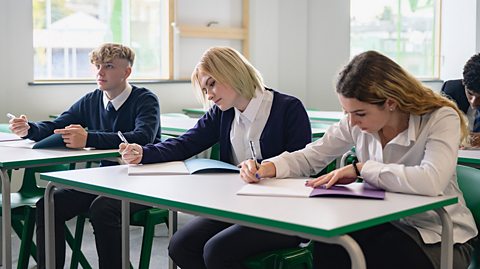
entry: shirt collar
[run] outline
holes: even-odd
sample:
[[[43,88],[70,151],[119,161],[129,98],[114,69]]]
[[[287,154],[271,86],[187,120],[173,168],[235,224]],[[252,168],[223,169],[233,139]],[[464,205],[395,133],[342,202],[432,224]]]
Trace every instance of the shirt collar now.
[[[252,98],[248,104],[245,110],[242,112],[236,108],[234,108],[235,112],[235,119],[234,119],[238,124],[240,120],[240,118],[247,120],[251,123],[254,121],[257,114],[262,103],[262,102],[264,95],[264,91],[262,90],[257,89],[255,92],[255,97]]]
[[[403,146],[410,146],[410,144],[416,141],[420,127],[421,121],[421,116],[412,114],[410,114],[409,119],[408,128],[399,134],[393,139],[388,143],[397,144]]]
[[[115,109],[115,110],[119,111],[118,110],[128,98],[132,90],[132,87],[128,82],[126,87],[118,96],[111,100],[108,97],[104,91],[103,94],[103,103],[105,110],[109,101],[110,101]]]

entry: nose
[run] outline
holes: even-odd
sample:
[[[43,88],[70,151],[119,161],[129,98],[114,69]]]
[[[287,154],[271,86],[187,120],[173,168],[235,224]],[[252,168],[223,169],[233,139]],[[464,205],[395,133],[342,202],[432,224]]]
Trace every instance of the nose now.
[[[99,66],[101,67],[97,68],[97,75],[103,76],[104,72],[104,67],[103,66]]]
[[[208,100],[212,100],[214,96],[213,90],[210,89],[209,91],[207,88],[206,92],[206,96]]]
[[[356,125],[357,125],[358,121],[354,115],[352,114],[348,114],[349,121],[351,126],[352,127]]]
[[[480,106],[480,96],[472,96],[472,97],[471,101],[472,107],[477,108],[479,108]]]

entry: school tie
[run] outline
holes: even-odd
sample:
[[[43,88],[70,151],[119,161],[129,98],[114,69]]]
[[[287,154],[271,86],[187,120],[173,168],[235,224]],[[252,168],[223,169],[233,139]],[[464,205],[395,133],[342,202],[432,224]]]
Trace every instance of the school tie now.
[[[108,112],[114,112],[116,111],[111,101],[110,100],[107,104],[106,109]]]
[[[480,109],[477,109],[476,112],[474,124],[473,132],[480,132]]]

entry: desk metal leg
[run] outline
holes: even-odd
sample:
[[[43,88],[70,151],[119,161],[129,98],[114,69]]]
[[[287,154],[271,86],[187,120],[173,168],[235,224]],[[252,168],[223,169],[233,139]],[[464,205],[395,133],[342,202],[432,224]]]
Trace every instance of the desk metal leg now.
[[[332,244],[336,244],[340,245],[345,248],[349,255],[351,260],[352,268],[359,269],[366,269],[366,262],[362,251],[360,247],[356,241],[352,237],[348,235],[341,235],[343,236],[331,237],[314,237],[310,239],[317,241]]]
[[[442,228],[441,251],[441,269],[453,269],[453,225],[452,221],[450,217],[444,208],[434,209],[440,217],[442,222]]]
[[[55,263],[55,229],[54,206],[54,201],[53,196],[55,189],[55,185],[51,182],[49,182],[46,188],[44,196],[45,208],[45,248],[46,268],[56,268]]]
[[[129,225],[130,217],[130,206],[128,201],[122,200],[121,205],[123,206],[121,207],[122,213],[122,269],[130,269],[130,260],[129,256],[130,252],[129,228],[130,224]]]
[[[176,211],[169,210],[169,226],[168,233],[169,241],[177,230],[178,224],[178,215]],[[169,259],[169,263],[168,268],[171,269],[176,269],[177,267],[176,265],[170,257]]]
[[[2,234],[3,238],[2,245],[3,257],[2,261],[3,267],[1,268],[8,269],[12,269],[11,242],[11,210],[10,191],[11,193],[10,186],[10,180],[6,169],[1,169],[1,173],[2,191]]]

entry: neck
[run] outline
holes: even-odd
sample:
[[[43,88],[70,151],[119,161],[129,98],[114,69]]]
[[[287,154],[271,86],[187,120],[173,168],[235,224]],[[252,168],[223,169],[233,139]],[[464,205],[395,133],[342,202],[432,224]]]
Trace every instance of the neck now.
[[[235,108],[236,108],[241,112],[245,111],[246,108],[251,100],[252,99],[247,99],[243,97],[240,96],[235,104]]]
[[[122,93],[125,89],[127,85],[125,82],[114,89],[106,89],[105,92],[109,100],[111,100],[115,98]]]
[[[387,125],[386,125],[381,129],[379,133],[388,141],[385,142],[389,141],[408,128],[409,120],[410,115],[407,113],[397,111],[392,114],[392,116]]]

